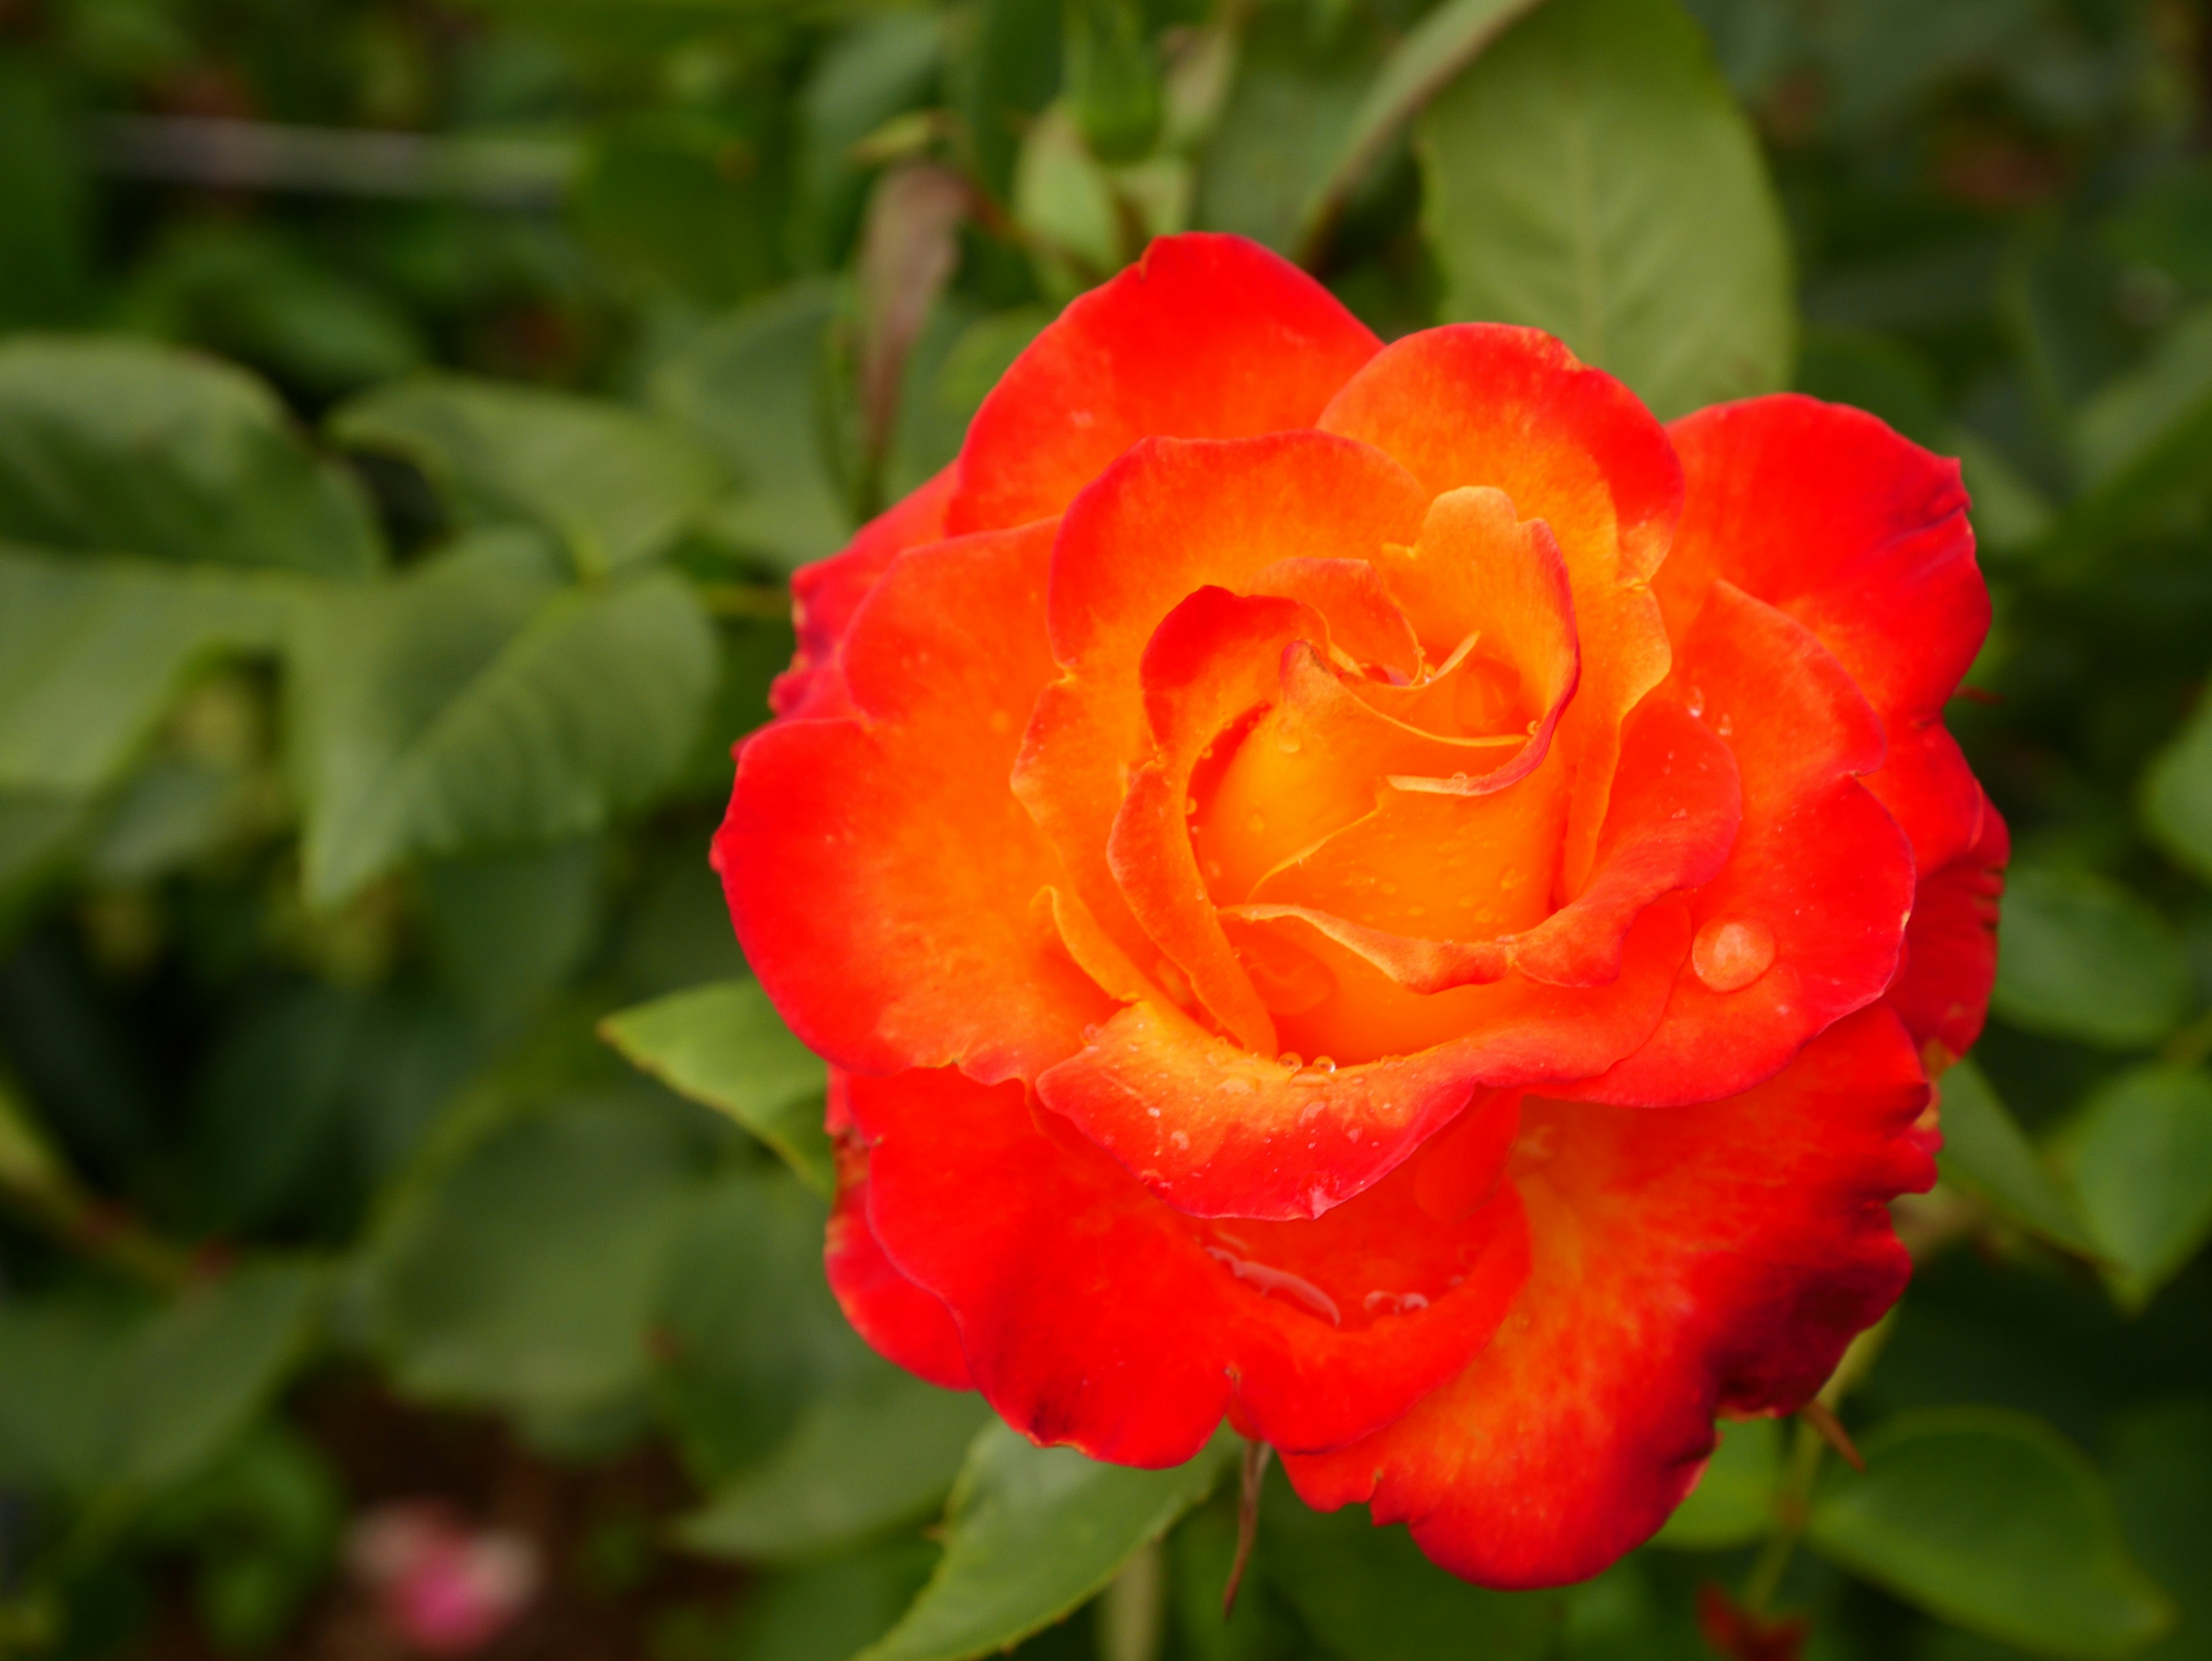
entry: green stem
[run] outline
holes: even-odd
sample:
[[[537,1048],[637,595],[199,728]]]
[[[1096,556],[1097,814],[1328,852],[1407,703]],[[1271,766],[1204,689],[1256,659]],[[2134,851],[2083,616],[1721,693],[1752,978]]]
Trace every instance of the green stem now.
[[[1801,1421],[1796,1423],[1789,1461],[1775,1498],[1777,1528],[1763,1547],[1743,1585],[1740,1601],[1745,1610],[1755,1615],[1765,1615],[1782,1583],[1809,1515],[1811,1490],[1826,1447],[1824,1439],[1812,1426]]]

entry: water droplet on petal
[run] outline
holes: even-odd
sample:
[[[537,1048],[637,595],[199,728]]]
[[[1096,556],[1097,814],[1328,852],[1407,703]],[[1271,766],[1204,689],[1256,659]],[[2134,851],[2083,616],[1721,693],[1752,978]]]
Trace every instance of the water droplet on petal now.
[[[1705,695],[1701,688],[1692,685],[1689,690],[1688,709],[1693,718],[1702,718],[1705,706]]]
[[[1717,733],[1723,737],[1732,736],[1733,727],[1731,716],[1724,714],[1719,718],[1717,727]]]
[[[1324,1074],[1334,1074],[1338,1065],[1332,1057],[1324,1055],[1316,1056],[1310,1065],[1313,1069]]]
[[[1692,965],[1698,979],[1712,991],[1726,994],[1747,988],[1764,976],[1774,960],[1777,945],[1771,929],[1755,919],[1715,919],[1708,921],[1698,931],[1692,944]]]
[[[1302,1067],[1303,1060],[1297,1052],[1286,1050],[1279,1054],[1277,1059],[1278,1064],[1295,1072]]]

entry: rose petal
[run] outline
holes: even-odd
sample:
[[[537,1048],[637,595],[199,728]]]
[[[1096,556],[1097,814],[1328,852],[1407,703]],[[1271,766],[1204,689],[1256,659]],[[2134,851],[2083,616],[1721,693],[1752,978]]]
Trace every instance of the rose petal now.
[[[771,684],[769,704],[776,715],[843,713],[842,678],[834,666],[837,648],[859,606],[895,557],[909,548],[943,538],[945,510],[956,479],[950,465],[863,527],[842,552],[800,569],[790,580],[796,643],[793,663]]]
[[[1646,910],[1630,934],[1620,980],[1607,988],[1562,989],[1513,977],[1422,999],[1395,988],[1347,952],[1329,964],[1340,983],[1363,971],[1389,993],[1452,1030],[1444,1042],[1405,1045],[1403,1053],[1350,1065],[1258,1056],[1211,1034],[1173,1008],[1142,1002],[1123,1009],[1091,1034],[1084,1050],[1037,1077],[1039,1102],[1067,1119],[1168,1204],[1190,1215],[1283,1220],[1318,1218],[1381,1182],[1462,1109],[1474,1091],[1587,1077],[1634,1048],[1650,1030],[1689,944],[1681,903],[1663,901]],[[1380,1001],[1372,988],[1355,987],[1354,995]]]
[[[847,1317],[861,1337],[886,1359],[936,1385],[952,1390],[973,1389],[956,1325],[943,1302],[902,1275],[885,1255],[866,1221],[869,1186],[867,1154],[856,1142],[847,1141],[838,1146],[838,1196],[827,1229],[824,1263],[828,1281]]]
[[[957,1063],[988,1079],[1030,1074],[1077,1049],[1080,1031],[1114,1007],[1065,956],[1029,909],[1037,889],[1067,881],[1055,857],[1006,786],[1031,700],[1054,668],[1044,646],[1043,593],[1052,527],[1045,525],[917,548],[894,563],[857,614],[840,655],[855,713],[842,718],[780,721],[745,745],[715,856],[745,954],[781,1013],[805,1043],[837,1064],[864,1072]]]
[[[1315,1224],[1213,1226],[1175,1214],[1073,1133],[1045,1134],[1012,1085],[988,1089],[948,1070],[854,1081],[854,1117],[872,1142],[870,1217],[892,1261],[951,1309],[975,1383],[1001,1416],[1039,1443],[1071,1443],[1095,1458],[1158,1468],[1193,1457],[1227,1413],[1249,1433],[1284,1449],[1336,1446],[1385,1424],[1459,1368],[1489,1337],[1526,1271],[1525,1240],[1517,1199],[1502,1188],[1460,1220],[1443,1224],[1419,1208],[1412,1174]]]
[[[1563,870],[1571,891],[1583,882],[1605,812],[1621,718],[1668,671],[1668,636],[1648,585],[1666,552],[1681,501],[1681,471],[1664,430],[1621,382],[1581,365],[1561,344],[1536,330],[1471,323],[1424,331],[1387,346],[1332,401],[1316,425],[1378,447],[1403,464],[1432,496],[1469,485],[1502,490],[1522,519],[1542,519],[1559,542],[1570,576],[1582,650],[1582,683],[1558,739],[1578,779],[1564,844]]]
[[[2010,848],[2005,822],[1984,799],[1975,843],[1955,860],[1920,878],[1907,934],[1905,963],[1887,997],[1917,1043],[1937,1045],[1952,1059],[1965,1054],[1979,1036],[1996,972],[1997,909]]]
[[[1368,1500],[1378,1523],[1407,1519],[1424,1552],[1450,1572],[1487,1585],[1523,1589],[1586,1579],[1646,1538],[1681,1500],[1712,1449],[1714,1415],[1792,1412],[1820,1386],[1855,1333],[1876,1318],[1904,1287],[1911,1266],[1892,1229],[1887,1202],[1933,1183],[1933,1164],[1909,1134],[1928,1094],[1910,1039],[1886,1008],[1850,1017],[1814,1041],[1778,1077],[1730,1099],[1663,1112],[1529,1100],[1510,1176],[1529,1210],[1532,1274],[1496,1339],[1458,1378],[1368,1441],[1329,1454],[1286,1457],[1286,1469],[1301,1495],[1323,1509]]]
[[[1744,789],[1742,824],[1725,868],[1692,900],[1700,943],[1748,942],[1722,972],[1712,956],[1678,980],[1659,1027],[1637,1053],[1603,1075],[1562,1093],[1623,1104],[1662,1105],[1706,1100],[1738,1092],[1778,1069],[1813,1035],[1881,995],[1897,970],[1913,887],[1912,855],[1903,834],[1859,777],[1881,764],[1880,722],[1841,666],[1801,624],[1720,581],[1680,653],[1673,686],[1734,749]]]
[[[1060,513],[1129,446],[1146,437],[1235,438],[1311,426],[1327,402],[1380,344],[1320,283],[1281,258],[1240,237],[1194,234],[1157,240],[1137,263],[1071,304],[1010,367],[970,422],[947,523],[954,533],[1015,525]]]

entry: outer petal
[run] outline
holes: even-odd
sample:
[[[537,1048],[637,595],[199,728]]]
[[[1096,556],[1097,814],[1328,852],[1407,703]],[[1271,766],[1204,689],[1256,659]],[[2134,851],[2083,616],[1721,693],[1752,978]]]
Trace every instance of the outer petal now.
[[[1559,737],[1579,777],[1565,840],[1565,873],[1570,892],[1579,890],[1603,818],[1622,717],[1668,670],[1668,636],[1647,585],[1665,555],[1681,500],[1681,472],[1662,428],[1620,381],[1580,364],[1561,344],[1536,330],[1481,324],[1434,328],[1395,343],[1375,357],[1331,403],[1317,424],[1382,448],[1408,468],[1432,496],[1466,485],[1501,489],[1522,518],[1542,518],[1557,538],[1569,570],[1582,647],[1583,681]]]
[[[1273,585],[1285,560],[1358,558],[1417,534],[1426,502],[1416,484],[1385,456],[1366,447],[1310,432],[1287,432],[1232,443],[1150,440],[1108,469],[1067,513],[1053,557],[1049,605],[1051,646],[1063,672],[1036,700],[1012,786],[1065,861],[1079,893],[1102,926],[1146,969],[1153,955],[1127,909],[1107,865],[1106,847],[1125,789],[1125,770],[1141,764],[1153,750],[1139,677],[1144,651],[1161,621],[1189,594],[1209,584],[1239,592],[1264,572]]]
[[[1802,622],[1847,669],[1879,713],[1889,737],[1889,760],[1870,783],[1911,837],[1920,869],[1929,872],[1958,858],[1972,844],[1980,821],[1979,794],[1953,746],[1933,730],[1987,633],[1990,601],[1978,567],[1958,463],[1928,453],[1863,411],[1783,393],[1699,411],[1669,427],[1685,471],[1686,502],[1674,546],[1655,583],[1674,638],[1684,638],[1718,579],[1729,581]]]
[[[867,1220],[868,1178],[866,1153],[856,1142],[842,1142],[838,1150],[838,1195],[825,1238],[825,1270],[830,1287],[854,1329],[883,1356],[933,1384],[957,1390],[973,1389],[955,1324],[944,1303],[902,1275],[885,1256]]]
[[[843,551],[794,572],[791,583],[796,648],[792,665],[773,683],[769,701],[775,714],[837,713],[842,684],[834,667],[837,648],[861,602],[899,552],[944,537],[945,513],[956,478],[950,466],[861,528]]]
[[[1009,368],[971,421],[947,524],[955,533],[1014,525],[1060,513],[1115,458],[1144,437],[1235,438],[1310,426],[1335,391],[1379,349],[1379,342],[1317,282],[1278,256],[1240,237],[1196,234],[1156,240],[1135,265],[1069,305]]]
[[[1052,527],[1048,525],[918,548],[895,563],[863,605],[841,652],[854,715],[776,723],[745,745],[714,855],[745,953],[783,1016],[811,1049],[857,1072],[957,1063],[988,1079],[1030,1074],[1079,1047],[1081,1029],[1114,1007],[1061,952],[1030,910],[1036,891],[1067,879],[1006,783],[1031,700],[1054,670],[1043,641],[1043,590]]]
[[[1192,1215],[1286,1220],[1318,1218],[1376,1185],[1460,1112],[1477,1088],[1510,1088],[1589,1076],[1634,1048],[1650,1030],[1688,945],[1681,902],[1664,901],[1647,910],[1630,934],[1619,980],[1604,989],[1556,989],[1510,976],[1492,985],[1463,987],[1428,999],[1397,995],[1456,1031],[1443,1042],[1354,1065],[1266,1059],[1212,1036],[1179,1012],[1158,1003],[1134,1003],[1095,1031],[1079,1052],[1036,1079],[1037,1095],[1169,1204]],[[1393,992],[1379,973],[1326,939],[1316,940],[1338,983],[1361,972]]]
[[[1646,1045],[1606,1074],[1565,1093],[1628,1105],[1668,1105],[1728,1096],[1777,1071],[1813,1035],[1881,996],[1896,973],[1914,886],[1911,853],[1896,824],[1857,776],[1881,764],[1882,736],[1873,713],[1837,661],[1802,627],[1778,611],[1720,581],[1681,651],[1674,684],[1735,751],[1743,785],[1743,822],[1726,867],[1692,898],[1701,949],[1747,940],[1749,956],[1724,974],[1713,958],[1693,952],[1694,971],[1678,979],[1663,1019]]]
[[[1929,1095],[1909,1037],[1886,1008],[1850,1017],[1809,1045],[1786,1071],[1741,1097],[1663,1113],[1530,1100],[1510,1172],[1529,1211],[1534,1264],[1499,1336],[1458,1378],[1373,1439],[1339,1452],[1285,1460],[1300,1494],[1322,1508],[1368,1500],[1378,1523],[1407,1519],[1424,1552],[1453,1573],[1487,1585],[1519,1588],[1562,1584],[1590,1575],[1650,1535],[1685,1494],[1713,1447],[1713,1416],[1793,1411],[1820,1386],[1853,1334],[1876,1318],[1904,1287],[1911,1266],[1892,1229],[1887,1201],[1933,1183],[1933,1163],[1909,1134]]]
[[[1071,1443],[1097,1458],[1160,1467],[1193,1457],[1227,1412],[1249,1433],[1284,1449],[1336,1446],[1385,1424],[1458,1370],[1490,1338],[1526,1270],[1526,1241],[1517,1199],[1500,1187],[1444,1220],[1420,1208],[1413,1175],[1317,1224],[1216,1226],[1177,1215],[1072,1133],[1047,1134],[1012,1085],[989,1088],[947,1070],[854,1081],[854,1120],[872,1142],[870,1218],[893,1262],[951,1309],[975,1384],[1007,1421],[1042,1443]]]
[[[1937,1045],[1953,1059],[1964,1054],[1979,1037],[1996,970],[1997,905],[2009,852],[2008,832],[1996,810],[1984,797],[1975,843],[1957,859],[1921,878],[1906,934],[1906,962],[1887,998],[1919,1043]]]

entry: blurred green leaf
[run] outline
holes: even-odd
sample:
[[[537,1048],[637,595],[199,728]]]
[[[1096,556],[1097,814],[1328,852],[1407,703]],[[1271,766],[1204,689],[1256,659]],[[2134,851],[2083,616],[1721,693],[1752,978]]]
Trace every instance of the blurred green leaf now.
[[[655,1299],[655,1402],[694,1475],[709,1488],[760,1463],[795,1431],[808,1402],[878,1384],[892,1371],[856,1336],[829,1290],[822,1263],[827,1208],[781,1167],[763,1163],[721,1173],[704,1189],[670,1250]]]
[[[2131,1069],[2096,1090],[2060,1140],[2089,1230],[2112,1269],[2115,1289],[2125,1303],[2138,1307],[2192,1257],[2212,1232],[2212,1078],[2200,1069],[2159,1066]]]
[[[430,864],[422,873],[425,928],[442,976],[470,1007],[497,1018],[516,1015],[565,983],[581,964],[598,935],[602,919],[607,851],[602,838],[587,836],[539,849]]]
[[[2078,1202],[2040,1156],[1996,1094],[1972,1058],[1958,1062],[1941,1075],[1939,1100],[1943,1146],[1936,1159],[1944,1180],[1983,1196],[2013,1222],[2079,1256],[2094,1257],[2099,1253],[2086,1228]]]
[[[735,121],[726,112],[681,107],[625,111],[597,128],[574,192],[572,213],[581,231],[649,285],[671,284],[696,303],[727,305],[769,287],[777,273],[777,237],[762,124],[744,118],[739,104]]]
[[[0,940],[7,937],[16,906],[34,889],[46,873],[58,867],[74,844],[87,817],[85,806],[80,800],[36,794],[0,793]]]
[[[0,1075],[0,1188],[20,1196],[51,1194],[67,1185],[69,1178],[49,1138],[4,1075]]]
[[[1200,156],[1194,217],[1206,228],[1249,236],[1288,256],[1297,252],[1307,211],[1361,104],[1376,67],[1372,46],[1364,38],[1331,42],[1328,51],[1316,50],[1305,17],[1286,9],[1266,8],[1253,18],[1241,46],[1229,99]]]
[[[815,270],[834,264],[858,220],[864,184],[863,168],[850,153],[854,145],[923,98],[941,64],[945,29],[943,15],[918,9],[899,9],[855,17],[824,51],[797,100],[800,149],[796,168],[799,204],[796,236],[802,266]]]
[[[2212,879],[2212,697],[2202,697],[2178,736],[2154,759],[2143,777],[2142,804],[2145,822],[2157,843],[2183,865],[2202,877]]]
[[[1145,9],[1133,0],[1067,0],[1063,8],[1065,62],[1063,82],[1071,115],[1089,150],[1101,161],[1115,166],[1138,161],[1151,149],[1161,124],[1161,89],[1155,51],[1147,35]]]
[[[1273,1590],[1298,1613],[1328,1650],[1349,1661],[1425,1661],[1446,1652],[1479,1653],[1495,1661],[1537,1661],[1557,1652],[1564,1606],[1557,1594],[1498,1592],[1468,1585],[1428,1561],[1404,1527],[1371,1525],[1364,1507],[1352,1506],[1329,1514],[1306,1509],[1279,1479],[1270,1483],[1254,1562]]]
[[[1529,9],[1534,0],[1445,0],[1416,23],[1389,51],[1333,147],[1326,173],[1303,205],[1300,215],[1302,239],[1310,250],[1330,231],[1349,198],[1382,156],[1394,138],[1508,26]]]
[[[816,1555],[923,1515],[942,1500],[991,1411],[976,1394],[947,1391],[896,1372],[880,1379],[872,1390],[826,1397],[810,1407],[793,1433],[765,1461],[714,1491],[704,1507],[678,1524],[677,1537],[687,1548],[714,1555],[776,1561]]]
[[[2212,307],[2199,307],[2172,326],[2144,365],[2105,385],[2081,410],[2075,423],[2075,450],[2083,495],[2070,516],[2085,534],[2134,520],[2183,494],[2200,494],[2205,479],[2201,459],[2212,442]]]
[[[667,1252],[699,1189],[690,1135],[668,1110],[629,1095],[562,1101],[496,1124],[408,1189],[374,1236],[363,1269],[369,1334],[402,1391],[438,1402],[545,1412],[582,1411],[638,1388],[647,1378],[647,1337]]]
[[[762,1575],[757,1591],[741,1612],[738,1644],[726,1651],[734,1661],[847,1661],[889,1629],[927,1581],[937,1552],[923,1541],[899,1539],[790,1572]]]
[[[1420,120],[1418,142],[1427,183],[1424,225],[1446,279],[1445,316],[1538,326],[1560,337],[1582,359],[1619,375],[1664,420],[1715,401],[1778,389],[1789,383],[1796,325],[1786,232],[1753,131],[1714,67],[1695,27],[1671,0],[1552,0],[1512,28],[1435,100]]]
[[[1063,1617],[1104,1587],[1132,1556],[1155,1540],[1208,1493],[1233,1458],[1235,1440],[1224,1432],[1192,1462],[1167,1470],[1137,1469],[1092,1462],[1070,1447],[1039,1449],[1002,1424],[993,1424],[976,1438],[951,1494],[945,1526],[945,1554],[928,1585],[893,1631],[863,1653],[862,1661],[958,1661],[1006,1648]]]
[[[2136,1656],[2136,1661],[2204,1661],[2212,1656],[2212,1578],[2203,1572],[2212,1555],[2212,1399],[2199,1396],[2162,1402],[2133,1410],[2114,1427],[2110,1441],[2110,1480],[2115,1505],[2132,1550],[2179,1603],[2181,1618],[2172,1633]]]
[[[1719,1443],[1692,1489],[1656,1536],[1652,1543],[1687,1550],[1722,1549],[1745,1545],[1771,1531],[1775,1523],[1775,1486],[1780,1472],[1782,1436],[1774,1419],[1764,1418],[1719,1423]]]
[[[1805,1537],[1819,1552],[1941,1618],[2056,1661],[2100,1661],[2128,1654],[2166,1628],[2173,1618],[2169,1601],[2130,1559],[2101,1482],[2083,1455],[2039,1420],[1994,1409],[1927,1409],[1893,1419],[1861,1443],[1866,1472],[1834,1469],[1816,1495]]]
[[[2115,258],[2157,270],[2172,281],[2180,293],[2193,297],[2212,297],[2212,167],[2198,159],[2174,169],[2126,198],[2105,222],[2100,239]]]
[[[311,904],[331,905],[403,861],[547,843],[597,831],[666,787],[684,763],[717,673],[713,630],[689,584],[662,571],[591,587],[564,588],[532,537],[487,532],[386,587],[309,611],[300,632],[294,688],[295,756],[305,795],[304,882]]]
[[[109,337],[21,337],[0,344],[0,536],[60,548],[341,575],[369,575],[382,564],[381,542],[360,492],[336,466],[313,456],[265,386],[246,374],[194,354]]]
[[[602,1034],[631,1062],[693,1099],[727,1114],[778,1153],[808,1187],[826,1200],[835,1186],[831,1147],[821,1124],[825,1076],[823,1062],[790,1033],[756,981],[720,983],[677,993],[607,1018]]]
[[[2191,983],[2181,944],[2160,914],[2115,882],[2093,874],[2016,865],[2008,874],[1992,1010],[2013,1025],[2119,1050],[2147,1045],[2167,1032],[2185,1013]]]
[[[1924,360],[1907,345],[1878,332],[1829,326],[1807,330],[1796,369],[1796,389],[1826,400],[1850,405],[1878,416],[1905,436],[1925,447],[1940,450],[1944,445],[1946,419],[1935,377]]]
[[[736,490],[713,511],[713,530],[787,570],[835,552],[853,530],[851,514],[833,478],[825,446],[829,428],[823,401],[828,368],[826,332],[836,311],[836,289],[827,282],[795,285],[710,325],[655,374],[651,391],[653,406],[718,456],[735,480]]]
[[[399,456],[417,465],[444,496],[457,522],[468,528],[519,523],[538,526],[560,538],[583,574],[600,574],[653,557],[689,526],[721,490],[724,480],[712,459],[663,423],[610,401],[457,375],[420,376],[364,395],[337,411],[329,423],[334,439],[347,447]]]
[[[321,1271],[311,1264],[271,1260],[243,1265],[216,1282],[187,1288],[164,1306],[133,1300],[65,1295],[0,1305],[0,1471],[8,1480],[69,1494],[82,1503],[139,1496],[187,1476],[236,1437],[267,1403],[304,1351],[321,1297]]]
[[[137,561],[46,557],[0,548],[0,789],[69,794],[87,793],[110,781],[137,752],[195,670],[224,653],[268,652],[280,641],[288,614],[288,594],[265,580],[209,569],[183,571]]]
[[[1009,197],[1020,139],[1032,118],[1049,103],[1060,88],[1062,70],[1062,23],[1060,6],[1036,0],[981,0],[960,22],[964,26],[953,42],[952,76],[957,105],[965,124],[983,184],[1001,200]]]
[[[74,119],[55,80],[35,59],[12,52],[0,60],[0,154],[9,157],[9,166],[0,172],[0,329],[65,322],[83,306],[88,286],[88,194]]]

